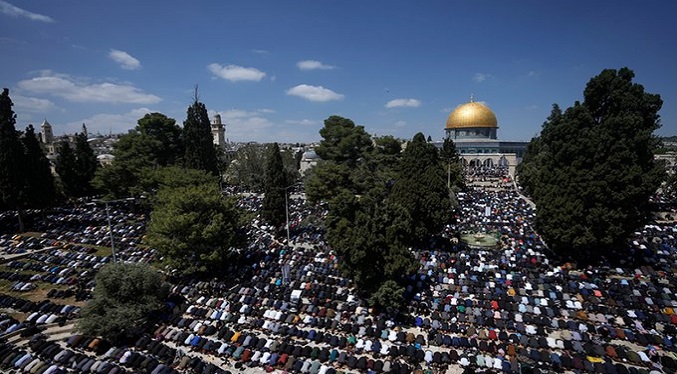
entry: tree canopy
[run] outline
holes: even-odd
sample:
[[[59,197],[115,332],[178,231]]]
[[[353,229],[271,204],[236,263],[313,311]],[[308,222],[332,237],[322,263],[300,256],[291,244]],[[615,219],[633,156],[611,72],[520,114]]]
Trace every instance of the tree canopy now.
[[[60,178],[66,196],[71,197],[80,197],[89,195],[93,193],[93,186],[92,181],[98,166],[98,162],[84,134],[78,133],[75,137],[74,149],[68,142],[62,142],[58,145],[55,169]]]
[[[178,164],[183,157],[184,149],[182,134],[182,129],[177,125],[175,120],[160,113],[149,113],[138,120],[135,129],[121,136],[115,145],[113,153],[115,157],[111,165],[98,169],[94,182],[96,188],[113,198],[122,198],[139,195],[144,192],[139,185],[148,173],[159,168]]]
[[[50,164],[36,136],[33,126],[29,125],[21,139],[25,150],[25,157],[24,162],[26,169],[31,172],[25,174],[25,188],[24,186],[27,207],[36,208],[43,208],[48,206],[53,203],[56,197],[55,186]]]
[[[660,143],[653,133],[660,126],[658,113],[663,103],[658,95],[646,93],[641,85],[633,82],[634,74],[628,67],[619,70],[607,69],[589,81],[584,91],[584,101],[562,111],[556,104],[542,129],[541,134],[530,142],[524,159],[518,170],[520,181],[537,205],[536,227],[553,250],[567,257],[583,260],[604,254],[613,256],[616,250],[624,248],[628,236],[645,222],[650,212],[649,197],[656,191],[664,177],[664,167],[654,160],[653,153]]]
[[[197,94],[194,101],[187,111],[187,118],[184,122],[183,133],[183,138],[185,146],[185,151],[183,161],[185,167],[200,170],[204,170],[215,175],[219,175],[218,162],[216,151],[213,141],[213,136],[211,132],[211,126],[207,110],[205,105],[198,101]]]
[[[162,306],[162,302],[167,296],[169,289],[161,274],[146,264],[132,263],[117,263],[106,265],[99,270],[95,278],[95,285],[93,297],[83,308],[76,323],[77,329],[87,335],[99,336],[114,342],[119,342],[143,331],[143,326],[148,322],[152,311],[159,310]]]
[[[333,161],[339,164],[346,164],[353,167],[361,157],[372,149],[372,143],[370,135],[365,131],[363,126],[356,126],[352,120],[335,115],[328,118],[324,121],[324,127],[319,131],[322,138],[319,146],[315,148],[316,153],[324,160]]]
[[[279,147],[277,143],[273,143],[268,146],[267,158],[265,168],[265,180],[263,205],[261,214],[263,219],[275,227],[279,227],[286,222],[286,195],[288,194],[287,185],[288,182],[284,172],[284,168],[282,158]]]
[[[440,166],[438,151],[434,145],[427,143],[423,134],[418,132],[407,146],[403,154],[397,178],[392,189],[391,197],[393,202],[403,207],[411,216],[411,230],[414,240],[419,241],[439,233],[446,224],[450,222],[452,211],[450,192],[447,186],[444,170]]]
[[[19,135],[15,127],[16,120],[16,116],[12,109],[13,104],[9,95],[9,90],[5,88],[0,96],[0,196],[2,204],[9,209],[15,209],[19,210],[21,205],[22,191],[24,184],[24,173],[26,170],[22,164],[23,156],[23,150]],[[20,226],[24,225],[20,220]]]
[[[217,182],[197,185],[161,188],[156,196],[147,233],[146,242],[162,253],[165,263],[178,272],[186,274],[214,271],[218,272],[229,256],[231,248],[240,244],[242,239],[240,228],[242,224],[239,212],[232,197],[223,197]]]

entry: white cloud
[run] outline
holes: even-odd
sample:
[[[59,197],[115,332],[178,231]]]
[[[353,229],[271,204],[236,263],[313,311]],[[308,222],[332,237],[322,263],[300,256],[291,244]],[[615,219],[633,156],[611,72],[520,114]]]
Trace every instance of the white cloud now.
[[[54,96],[61,97],[73,102],[94,102],[117,103],[150,104],[155,104],[162,100],[160,97],[146,93],[131,85],[125,84],[106,83],[91,84],[77,80],[69,76],[45,71],[41,76],[18,82],[18,87],[29,92],[43,94],[49,94]]]
[[[52,102],[50,100],[32,97],[28,97],[21,95],[17,95],[15,94],[11,97],[17,112],[23,112],[44,113],[55,110],[60,109]]]
[[[269,52],[269,51],[261,49],[253,49],[252,52],[256,54],[268,54]]]
[[[527,77],[532,78],[536,78],[540,77],[540,72],[534,71],[532,70],[527,73]]]
[[[318,125],[322,122],[318,121],[315,121],[307,119],[303,119],[301,120],[286,120],[285,123],[295,125],[310,126],[314,125]]]
[[[321,102],[325,102],[335,100],[342,100],[345,96],[328,89],[321,86],[315,86],[303,84],[291,88],[286,91],[287,95],[297,96],[306,99],[310,101]]]
[[[210,117],[217,113],[221,115],[223,121],[226,125],[226,135],[229,140],[237,142],[245,141],[258,141],[262,142],[269,141],[275,127],[272,121],[264,116],[268,113],[264,110],[253,110],[231,109],[226,111],[214,112],[210,111]]]
[[[395,123],[395,126],[401,128],[401,127],[405,127],[407,123],[404,121],[400,120]]]
[[[121,68],[127,70],[135,70],[141,68],[141,64],[139,60],[133,57],[126,52],[121,50],[111,49],[110,54],[109,52],[109,57],[116,62],[119,63]]]
[[[474,77],[473,75],[473,80],[476,82],[483,82],[490,78],[492,78],[492,76],[491,74],[483,73],[475,73]]]
[[[322,62],[314,60],[302,60],[304,61],[300,61],[295,65],[301,70],[330,70],[335,69],[335,66],[323,64]]]
[[[535,104],[533,104],[526,106],[525,109],[530,110],[535,110],[539,108],[539,106]]]
[[[106,134],[110,132],[115,133],[125,133],[129,130],[135,128],[138,120],[146,114],[156,111],[143,107],[132,110],[128,112],[115,114],[111,113],[104,113],[98,114],[76,121],[68,123],[63,126],[63,133],[73,133],[81,131],[82,123],[86,124],[89,133],[93,134],[97,133]]]
[[[0,0],[0,13],[15,17],[22,17],[27,18],[34,21],[46,22],[50,23],[55,21],[51,17],[31,12],[17,7],[5,1]]]
[[[265,77],[267,74],[255,68],[248,68],[230,64],[223,66],[217,63],[213,63],[208,66],[209,71],[216,76],[233,82],[240,81],[259,81]]]
[[[395,99],[388,102],[385,106],[386,108],[407,107],[418,107],[422,104],[419,100],[410,98],[408,99],[401,98],[403,99]]]

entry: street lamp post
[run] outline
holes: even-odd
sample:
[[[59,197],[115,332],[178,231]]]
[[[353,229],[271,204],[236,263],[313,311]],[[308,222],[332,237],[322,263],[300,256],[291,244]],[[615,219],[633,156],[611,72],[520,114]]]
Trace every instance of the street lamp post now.
[[[285,200],[286,220],[286,225],[287,241],[287,245],[290,245],[290,234],[289,213],[288,192],[288,190],[290,186],[285,188]]]
[[[133,198],[127,198],[125,199],[111,200],[107,200],[93,199],[92,202],[95,203],[99,203],[103,202],[105,206],[106,213],[109,232],[110,242],[112,254],[112,260],[115,264],[117,261],[116,253],[114,245],[114,238],[113,233],[110,213],[109,208],[109,203],[132,201],[135,199]]]

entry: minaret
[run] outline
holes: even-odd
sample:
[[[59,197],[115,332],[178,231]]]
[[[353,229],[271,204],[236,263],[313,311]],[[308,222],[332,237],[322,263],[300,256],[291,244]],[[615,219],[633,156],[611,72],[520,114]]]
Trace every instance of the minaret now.
[[[214,144],[220,148],[225,149],[226,144],[225,135],[225,126],[222,122],[220,114],[216,114],[213,120],[211,125],[211,129],[213,137]]]
[[[87,128],[84,122],[82,125],[82,134],[84,134],[85,138],[88,138],[88,133]]]
[[[47,145],[52,144],[54,139],[53,134],[53,132],[51,124],[45,119],[42,124],[41,127],[41,139],[43,143]]]

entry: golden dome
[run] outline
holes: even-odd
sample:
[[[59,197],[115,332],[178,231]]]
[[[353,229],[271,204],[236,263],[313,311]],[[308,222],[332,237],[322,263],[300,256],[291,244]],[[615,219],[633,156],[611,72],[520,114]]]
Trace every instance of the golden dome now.
[[[497,119],[494,113],[486,106],[480,103],[471,101],[471,102],[464,104],[458,106],[449,116],[446,123],[446,129],[472,128],[497,128]]]

